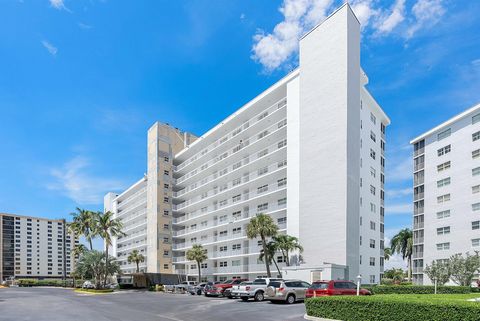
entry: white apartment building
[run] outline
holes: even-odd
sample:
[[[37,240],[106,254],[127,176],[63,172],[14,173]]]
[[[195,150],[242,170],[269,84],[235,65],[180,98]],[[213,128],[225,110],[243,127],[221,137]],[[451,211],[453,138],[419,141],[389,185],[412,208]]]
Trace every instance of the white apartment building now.
[[[414,233],[413,254],[413,281],[418,284],[432,284],[431,280],[422,272],[425,266],[430,265],[432,261],[448,259],[452,255],[458,253],[464,254],[476,250],[480,250],[480,103],[414,139],[410,142],[414,147],[413,159],[414,163],[414,218],[413,229]]]
[[[135,248],[146,255],[146,262],[140,267],[147,272],[177,272],[195,279],[197,275],[196,265],[186,259],[185,254],[195,243],[206,247],[208,259],[202,266],[202,274],[208,280],[223,280],[236,277],[251,278],[266,275],[264,263],[258,260],[260,252],[259,240],[248,240],[245,227],[256,213],[266,213],[273,218],[280,232],[298,237],[304,248],[303,254],[293,253],[291,260],[294,264],[320,272],[329,265],[342,268],[341,278],[354,279],[361,273],[364,283],[378,283],[383,270],[384,224],[384,205],[385,129],[391,122],[366,89],[368,79],[360,66],[360,25],[349,5],[345,4],[327,19],[304,36],[299,42],[300,48],[299,67],[290,73],[199,138],[164,124],[156,123],[148,132],[148,163],[146,176],[121,194],[108,193],[105,197],[105,210],[112,210],[124,223],[127,236],[116,241],[112,252],[118,257],[125,272],[134,272],[135,264],[128,264],[126,257]],[[280,253],[276,258],[282,268],[286,265]]]
[[[74,267],[74,260],[71,259],[70,252],[78,242],[74,235],[68,232],[65,220],[56,220],[2,213],[0,213],[0,281],[12,278],[65,278],[69,276]]]

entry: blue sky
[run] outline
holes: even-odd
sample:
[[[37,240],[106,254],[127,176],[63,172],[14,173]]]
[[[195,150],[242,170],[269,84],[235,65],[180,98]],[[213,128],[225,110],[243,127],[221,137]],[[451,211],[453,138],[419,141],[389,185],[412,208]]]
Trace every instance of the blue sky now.
[[[28,1],[2,0],[0,8],[0,211],[55,218],[66,217],[77,206],[100,211],[104,193],[111,190],[121,190],[141,177],[146,167],[146,131],[157,119],[196,134],[202,134],[284,75],[297,64],[296,39],[341,4],[341,0],[298,0],[256,1],[198,0],[182,1],[44,0]],[[388,238],[400,228],[411,225],[411,182],[410,139],[480,101],[480,2],[444,0],[357,0],[350,2],[362,23],[362,65],[370,79],[369,89],[393,121],[387,133],[387,193],[386,234]]]

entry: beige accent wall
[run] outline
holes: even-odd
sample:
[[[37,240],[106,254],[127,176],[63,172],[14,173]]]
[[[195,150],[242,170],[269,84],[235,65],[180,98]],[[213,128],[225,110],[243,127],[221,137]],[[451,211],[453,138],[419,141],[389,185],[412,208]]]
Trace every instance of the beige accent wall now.
[[[173,161],[174,155],[184,149],[186,145],[191,143],[196,137],[188,133],[181,132],[181,131],[168,125],[156,122],[148,131],[147,162],[147,272],[152,273],[173,273],[172,258],[172,197]],[[168,255],[164,255],[164,251],[168,251]],[[164,213],[168,210],[168,216]]]

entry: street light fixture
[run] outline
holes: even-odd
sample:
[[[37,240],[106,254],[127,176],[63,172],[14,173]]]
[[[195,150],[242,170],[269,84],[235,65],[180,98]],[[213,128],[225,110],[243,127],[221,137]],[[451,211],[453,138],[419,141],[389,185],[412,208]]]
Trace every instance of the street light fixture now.
[[[360,294],[360,286],[362,278],[363,277],[359,274],[357,277],[357,290],[356,295],[359,296]]]

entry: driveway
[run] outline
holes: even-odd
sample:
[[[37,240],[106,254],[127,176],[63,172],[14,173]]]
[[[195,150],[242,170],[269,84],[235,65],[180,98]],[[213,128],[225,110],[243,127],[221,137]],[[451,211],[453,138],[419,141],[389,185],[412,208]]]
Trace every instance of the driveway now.
[[[14,288],[0,289],[0,320],[30,321],[89,321],[123,320],[162,321],[230,321],[246,321],[250,320],[261,321],[302,321],[305,310],[303,302],[291,305],[279,304],[273,304],[269,302],[246,302],[221,298],[207,298],[203,296],[195,296],[179,294],[169,294],[131,290],[105,294],[92,295],[75,293],[72,289],[52,288]]]

